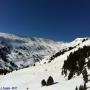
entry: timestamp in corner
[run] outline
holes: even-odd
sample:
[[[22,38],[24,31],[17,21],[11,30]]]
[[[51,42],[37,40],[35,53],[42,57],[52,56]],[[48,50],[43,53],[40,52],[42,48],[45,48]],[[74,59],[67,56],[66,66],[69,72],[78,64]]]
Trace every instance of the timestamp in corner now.
[[[4,87],[0,87],[0,90],[18,90],[18,88],[16,86],[12,87],[6,87],[2,86]]]

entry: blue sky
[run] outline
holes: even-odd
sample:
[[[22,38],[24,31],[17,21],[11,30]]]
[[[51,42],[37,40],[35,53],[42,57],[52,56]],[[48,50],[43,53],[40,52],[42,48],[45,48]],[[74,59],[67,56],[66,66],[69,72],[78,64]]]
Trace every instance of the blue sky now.
[[[90,0],[0,0],[0,32],[12,33],[14,34],[27,36],[31,36],[38,37],[47,38],[55,40],[70,41],[78,37],[89,37],[90,35]]]

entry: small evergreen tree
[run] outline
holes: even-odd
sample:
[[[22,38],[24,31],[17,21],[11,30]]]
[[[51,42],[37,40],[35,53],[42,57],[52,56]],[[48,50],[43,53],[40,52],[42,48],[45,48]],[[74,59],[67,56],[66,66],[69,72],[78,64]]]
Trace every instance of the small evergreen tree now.
[[[46,85],[46,82],[44,78],[41,82],[41,85],[44,86]]]
[[[88,81],[88,77],[86,68],[85,68],[82,73],[83,77],[83,79],[85,82],[86,84]]]
[[[84,83],[84,90],[88,89],[87,88],[86,83]]]
[[[73,76],[73,72],[70,72],[68,76],[68,80],[70,80]]]
[[[52,76],[49,76],[48,80],[47,81],[47,85],[51,85],[54,84],[54,80],[53,80]]]
[[[77,85],[75,89],[76,90],[78,90]]]
[[[87,65],[88,69],[90,69],[90,60],[89,58]]]
[[[82,85],[80,85],[79,90],[84,90],[84,86]]]

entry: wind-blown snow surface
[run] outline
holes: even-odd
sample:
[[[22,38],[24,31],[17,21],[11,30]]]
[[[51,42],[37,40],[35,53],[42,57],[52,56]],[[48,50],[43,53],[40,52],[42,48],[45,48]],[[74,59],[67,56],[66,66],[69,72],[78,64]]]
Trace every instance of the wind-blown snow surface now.
[[[61,75],[62,66],[64,62],[65,59],[66,61],[68,54],[69,56],[70,52],[72,52],[76,50],[78,50],[79,47],[82,47],[86,45],[86,46],[90,46],[90,39],[88,40],[87,40],[81,44],[77,46],[75,46],[77,47],[73,49],[60,56],[56,58],[50,63],[43,64],[37,63],[36,66],[31,66],[33,67],[23,69],[16,71],[15,71],[4,76],[0,76],[0,87],[17,87],[17,90],[27,90],[27,88],[29,88],[28,90],[75,90],[76,85],[77,86],[80,86],[82,84],[83,86],[83,79],[81,74],[81,76],[77,76],[70,80],[67,80],[67,76],[65,79],[65,77]],[[43,79],[47,80],[47,79],[50,75],[53,76],[55,82],[57,82],[56,84],[49,86],[42,87],[41,84],[41,80]],[[73,45],[76,45],[74,44],[78,41],[76,40]],[[88,86],[90,86],[90,83],[88,83]],[[90,71],[87,72],[90,74]]]

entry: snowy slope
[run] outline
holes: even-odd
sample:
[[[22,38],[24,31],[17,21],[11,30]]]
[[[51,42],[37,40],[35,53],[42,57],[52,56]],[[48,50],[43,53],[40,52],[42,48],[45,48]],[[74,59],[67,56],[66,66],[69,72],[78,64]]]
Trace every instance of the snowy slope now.
[[[1,76],[0,77],[0,87],[17,87],[17,89],[15,90],[75,90],[76,85],[77,86],[79,87],[82,83],[83,85],[83,82],[82,75],[74,77],[73,79],[69,80],[66,79],[68,78],[61,75],[62,67],[65,59],[66,61],[67,57],[70,53],[70,52],[74,52],[74,51],[78,50],[79,47],[88,46],[90,46],[90,41],[89,37],[88,40],[87,40],[82,43],[83,37],[82,39],[78,39],[80,40],[78,41],[77,40],[72,42],[69,44],[67,44],[67,46],[71,46],[71,44],[77,46],[71,50],[66,52],[62,55],[56,58],[50,63],[42,64],[37,63],[36,66],[34,66],[27,68],[16,71],[15,71],[4,76],[5,75]],[[58,83],[50,86],[48,86],[42,87],[41,84],[41,80],[43,79],[47,80],[47,79],[50,75],[53,76],[55,82],[56,82]],[[88,70],[88,74],[90,74],[90,70]],[[90,83],[88,83],[88,87],[90,87]],[[40,63],[44,62],[43,61],[42,59],[42,61]],[[78,43],[76,42],[79,42],[79,46]],[[45,62],[46,59],[44,59]],[[90,88],[87,89],[90,90]]]
[[[76,78],[72,79],[74,80],[69,81],[62,76],[61,75],[61,71],[60,67],[63,65],[61,65],[63,61],[59,61],[66,57],[63,56],[62,58],[59,58],[55,61],[51,63],[45,65],[37,66],[21,70],[17,71],[18,72],[14,71],[14,72],[9,74],[5,76],[1,76],[0,79],[0,86],[8,87],[12,87],[14,86],[19,88],[16,90],[26,90],[27,86],[29,89],[30,90],[61,90],[59,89],[64,90],[74,90],[74,89],[76,85],[78,86],[82,83],[83,83],[82,79],[80,77]],[[41,85],[41,81],[42,79],[46,79],[51,75],[52,75],[55,81],[59,83],[56,84],[51,86],[46,87],[42,87]],[[78,80],[79,80],[80,80],[79,82]],[[78,82],[77,84],[77,80]]]

